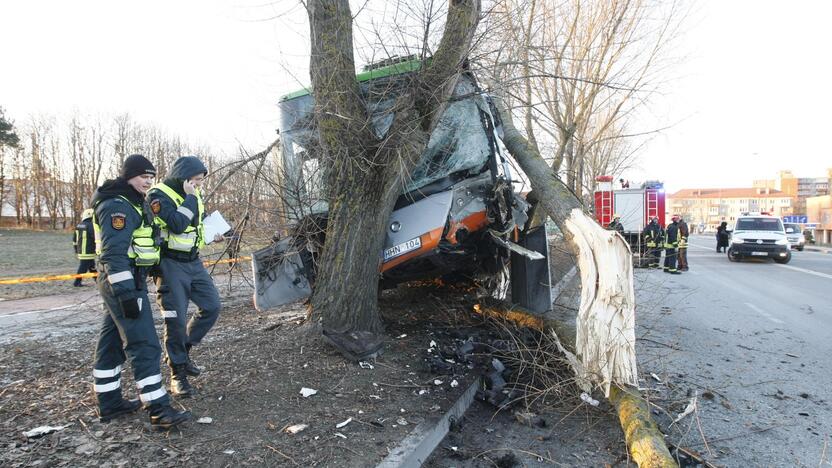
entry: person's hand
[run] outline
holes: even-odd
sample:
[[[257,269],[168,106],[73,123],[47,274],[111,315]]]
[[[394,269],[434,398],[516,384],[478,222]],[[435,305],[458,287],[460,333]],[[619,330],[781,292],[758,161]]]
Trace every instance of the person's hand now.
[[[224,236],[221,234],[216,234],[214,237],[213,242],[220,242],[224,240]]]
[[[183,183],[183,189],[187,196],[188,195],[193,195],[195,192],[195,187],[194,183],[189,180],[184,180]]]

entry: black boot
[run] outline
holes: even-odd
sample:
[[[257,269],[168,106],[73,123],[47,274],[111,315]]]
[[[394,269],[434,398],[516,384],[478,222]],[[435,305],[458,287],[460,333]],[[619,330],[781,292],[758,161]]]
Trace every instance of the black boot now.
[[[192,347],[189,343],[186,347],[186,351],[188,355],[188,360],[186,364],[186,372],[189,376],[193,377],[197,377],[202,373],[202,369],[195,364],[191,359],[189,354]]]
[[[192,414],[188,411],[177,411],[169,405],[158,405],[151,405],[149,409],[149,415],[151,427],[158,430],[167,430],[192,419]]]
[[[171,393],[176,396],[186,398],[198,394],[195,388],[191,386],[187,379],[187,364],[172,365],[171,386]]]
[[[99,411],[99,419],[101,423],[106,423],[117,417],[135,412],[137,410],[141,407],[141,403],[137,400],[130,400],[122,399],[118,405],[111,409],[103,411]]]

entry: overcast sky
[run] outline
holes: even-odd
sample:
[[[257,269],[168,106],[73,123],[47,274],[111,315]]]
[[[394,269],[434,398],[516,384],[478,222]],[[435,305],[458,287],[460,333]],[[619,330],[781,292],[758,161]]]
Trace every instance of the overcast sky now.
[[[19,122],[32,113],[66,114],[75,109],[85,113],[130,113],[136,120],[155,123],[173,132],[232,153],[238,142],[255,151],[272,141],[278,118],[277,97],[308,82],[308,26],[297,2],[260,0],[147,0],[140,2],[93,0],[28,0],[4,3],[0,23],[4,62],[0,71],[0,105]],[[791,169],[799,176],[821,176],[832,163],[832,155],[825,137],[830,134],[832,102],[830,64],[832,1],[701,0],[679,45],[678,55],[686,57],[664,95],[653,101],[639,131],[674,124],[654,138],[643,152],[639,169],[624,175],[632,180],[663,179],[669,190],[694,187],[749,186],[754,178],[772,178],[779,169]]]

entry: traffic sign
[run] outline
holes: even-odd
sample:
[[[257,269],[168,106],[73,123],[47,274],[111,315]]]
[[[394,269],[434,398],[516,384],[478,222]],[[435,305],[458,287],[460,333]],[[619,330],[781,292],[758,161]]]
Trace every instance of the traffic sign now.
[[[783,221],[787,223],[804,224],[808,223],[808,216],[806,215],[793,215],[789,216],[783,216]]]

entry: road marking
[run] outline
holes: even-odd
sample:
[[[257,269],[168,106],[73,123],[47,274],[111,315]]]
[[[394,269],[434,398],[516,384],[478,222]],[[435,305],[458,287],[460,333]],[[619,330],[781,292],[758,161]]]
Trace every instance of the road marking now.
[[[798,267],[791,266],[779,264],[777,266],[793,270],[829,279],[832,279],[832,275],[814,271]]]
[[[764,317],[775,323],[784,324],[785,322],[775,317],[759,308],[753,304],[749,303],[745,303],[748,307]]]

